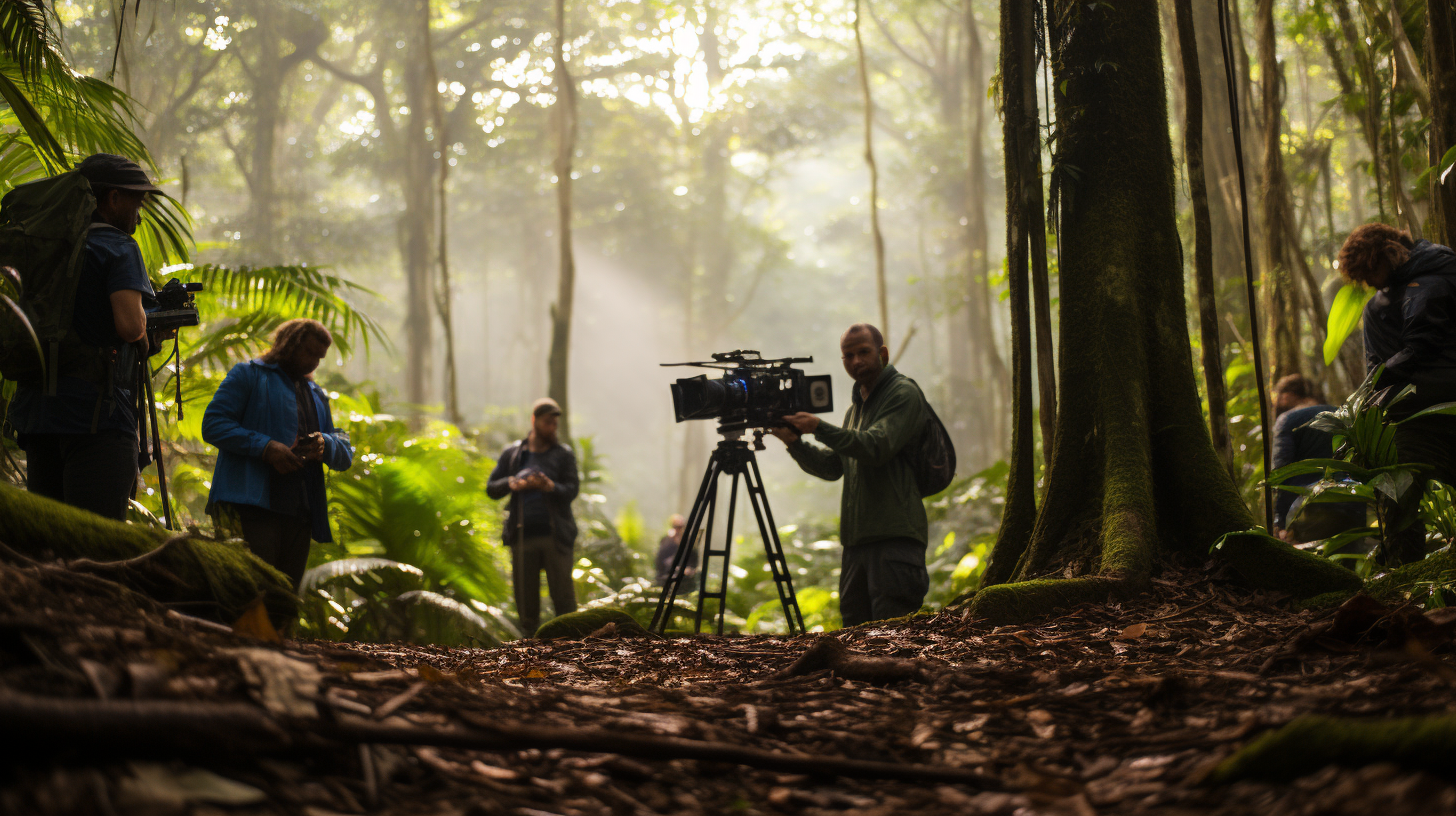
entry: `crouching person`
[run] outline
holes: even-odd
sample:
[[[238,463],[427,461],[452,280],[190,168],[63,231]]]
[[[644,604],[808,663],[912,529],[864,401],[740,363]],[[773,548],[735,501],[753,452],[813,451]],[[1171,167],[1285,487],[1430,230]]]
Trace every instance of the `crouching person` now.
[[[339,472],[351,467],[353,451],[347,433],[334,429],[327,396],[311,377],[333,343],[327,328],[315,320],[295,319],[283,323],[274,334],[272,348],[259,358],[233,366],[206,410],[202,427],[203,439],[219,449],[207,506],[219,530],[243,538],[251,551],[289,577],[296,590],[306,569],[311,540],[331,542],[324,482],[323,464]]]

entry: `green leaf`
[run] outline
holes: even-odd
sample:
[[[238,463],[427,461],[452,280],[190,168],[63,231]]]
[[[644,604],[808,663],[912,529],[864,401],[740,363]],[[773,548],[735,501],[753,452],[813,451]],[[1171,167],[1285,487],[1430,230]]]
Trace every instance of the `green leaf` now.
[[[1359,324],[1364,307],[1373,295],[1374,290],[1355,283],[1346,283],[1338,292],[1328,315],[1325,341],[1323,351],[1325,366],[1332,364],[1341,347],[1349,336]]]
[[[1321,548],[1321,554],[1327,557],[1335,557],[1340,549],[1350,544],[1355,543],[1367,537],[1377,537],[1381,534],[1378,528],[1366,527],[1351,530],[1331,536],[1323,541]]]
[[[1448,402],[1435,405],[1421,410],[1410,416],[1392,423],[1398,425],[1416,418],[1429,415],[1456,415],[1456,402]]]
[[[1411,470],[1403,470],[1378,474],[1369,482],[1370,486],[1394,500],[1399,500],[1411,487],[1414,483],[1414,474]]]

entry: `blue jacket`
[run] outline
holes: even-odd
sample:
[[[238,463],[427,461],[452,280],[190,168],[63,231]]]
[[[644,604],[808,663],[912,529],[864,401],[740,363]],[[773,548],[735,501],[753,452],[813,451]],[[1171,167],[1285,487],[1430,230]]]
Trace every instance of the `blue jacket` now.
[[[202,427],[203,440],[219,449],[207,504],[226,502],[251,505],[269,509],[272,469],[260,456],[270,440],[291,446],[298,436],[298,408],[292,380],[278,366],[256,359],[233,366],[205,411]],[[351,467],[353,450],[347,433],[334,427],[326,393],[310,380],[307,386],[314,399],[320,430],[326,443],[322,462],[337,472]],[[312,539],[322,542],[332,541],[321,480],[317,486],[309,485]]]

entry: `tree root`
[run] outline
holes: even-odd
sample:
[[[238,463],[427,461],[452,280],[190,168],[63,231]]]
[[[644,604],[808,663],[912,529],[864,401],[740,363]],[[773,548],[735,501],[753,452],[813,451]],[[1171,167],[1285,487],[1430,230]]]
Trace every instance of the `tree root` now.
[[[827,669],[842,678],[879,685],[914,680],[927,680],[927,673],[925,662],[905,658],[881,657],[852,653],[836,638],[822,635],[791,665],[767,678],[773,680],[796,677]]]
[[[1392,570],[1381,578],[1371,581],[1366,590],[1369,595],[1387,604],[1400,602],[1410,595],[1423,595],[1435,587],[1448,586],[1456,582],[1456,552],[1448,548],[1424,559]]]
[[[1008,625],[1021,623],[1062,610],[1068,610],[1085,603],[1105,603],[1109,597],[1126,595],[1141,589],[1138,582],[1125,578],[1105,576],[1065,579],[1039,579],[985,587],[973,596],[968,607],[968,616],[982,619],[995,625]]]
[[[1213,785],[1249,778],[1283,781],[1306,775],[1332,764],[1353,767],[1382,762],[1392,762],[1406,768],[1421,770],[1449,779],[1456,778],[1456,766],[1451,763],[1451,754],[1456,751],[1456,715],[1377,720],[1319,716],[1300,717],[1282,728],[1263,735],[1217,765],[1203,780]]]
[[[1234,569],[1245,584],[1254,588],[1288,593],[1297,599],[1311,599],[1331,593],[1354,593],[1362,588],[1362,579],[1335,562],[1300,550],[1263,534],[1234,534],[1226,535],[1215,548],[1214,555]]]
[[[461,712],[473,729],[437,728],[376,722],[338,713],[333,720],[310,720],[291,730],[253,705],[163,701],[105,701],[46,698],[0,690],[0,720],[7,724],[7,737],[0,752],[20,750],[33,759],[37,750],[132,756],[139,754],[187,756],[339,749],[338,743],[413,745],[484,751],[516,751],[531,748],[603,753],[653,760],[693,760],[728,763],[785,773],[961,784],[998,791],[1001,783],[972,769],[861,760],[770,751],[729,743],[603,730],[518,725],[500,722],[497,717]]]
[[[543,623],[533,635],[538,639],[544,640],[561,639],[579,640],[590,637],[660,637],[649,632],[624,610],[612,607],[599,607],[564,614]]]

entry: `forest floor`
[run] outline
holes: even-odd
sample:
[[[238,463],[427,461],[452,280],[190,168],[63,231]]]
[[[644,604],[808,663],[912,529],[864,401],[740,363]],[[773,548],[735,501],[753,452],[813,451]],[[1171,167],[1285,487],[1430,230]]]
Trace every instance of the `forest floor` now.
[[[705,636],[661,640],[606,636],[473,649],[288,641],[269,643],[184,619],[56,567],[0,568],[0,719],[7,770],[0,770],[0,811],[9,814],[249,813],[538,814],[1019,814],[1174,813],[1179,814],[1456,813],[1456,785],[1386,763],[1355,769],[1326,768],[1294,780],[1202,784],[1206,769],[1259,734],[1305,713],[1385,716],[1449,712],[1456,700],[1448,657],[1378,646],[1379,633],[1329,630],[1334,613],[1297,612],[1197,573],[1165,572],[1150,594],[1124,604],[1085,607],[1032,625],[997,628],[952,612],[838,632],[832,636],[855,654],[895,658],[880,675],[793,665],[821,637]],[[921,778],[895,781],[833,763],[844,758],[892,763]],[[721,752],[747,748],[753,766],[682,757],[705,745]]]

